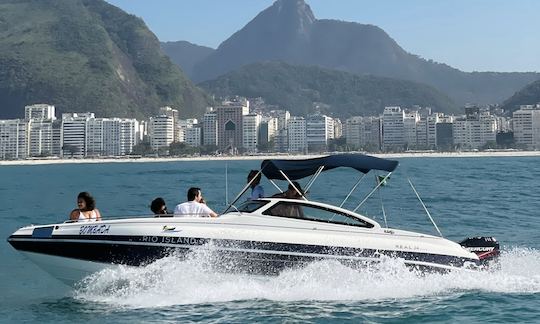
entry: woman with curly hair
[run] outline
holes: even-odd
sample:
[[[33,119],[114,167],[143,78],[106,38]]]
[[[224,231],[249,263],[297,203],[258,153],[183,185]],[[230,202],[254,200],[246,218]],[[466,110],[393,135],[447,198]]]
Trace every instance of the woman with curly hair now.
[[[101,215],[99,211],[95,206],[95,199],[87,192],[81,192],[77,197],[77,204],[78,208],[74,209],[70,214],[70,220],[80,221],[79,222],[97,221],[101,220]]]

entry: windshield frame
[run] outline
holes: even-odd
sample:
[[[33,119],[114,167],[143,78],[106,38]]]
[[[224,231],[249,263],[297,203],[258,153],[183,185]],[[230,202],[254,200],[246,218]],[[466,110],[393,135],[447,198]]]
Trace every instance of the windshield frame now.
[[[262,212],[262,215],[267,216],[279,217],[286,218],[319,222],[321,223],[341,225],[349,226],[353,226],[361,228],[371,229],[377,226],[374,224],[363,219],[339,210],[333,209],[328,207],[311,204],[299,200],[297,201],[289,201],[279,201],[274,204]],[[270,214],[270,211],[280,204],[293,204],[297,205],[301,207],[307,207],[327,211],[339,215],[346,217],[353,220],[359,224],[352,224],[343,222],[328,220],[313,218],[305,217],[301,217],[281,215],[276,215]]]

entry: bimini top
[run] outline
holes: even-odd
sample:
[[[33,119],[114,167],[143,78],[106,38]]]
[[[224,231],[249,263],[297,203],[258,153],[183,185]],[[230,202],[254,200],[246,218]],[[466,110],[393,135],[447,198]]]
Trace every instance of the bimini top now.
[[[371,170],[378,170],[392,172],[398,165],[397,161],[390,160],[359,154],[338,154],[323,157],[299,160],[264,160],[261,164],[262,173],[269,179],[286,180],[279,171],[283,171],[290,180],[297,180],[315,174],[322,165],[324,167],[322,171],[325,171],[339,167],[350,167],[366,174]]]

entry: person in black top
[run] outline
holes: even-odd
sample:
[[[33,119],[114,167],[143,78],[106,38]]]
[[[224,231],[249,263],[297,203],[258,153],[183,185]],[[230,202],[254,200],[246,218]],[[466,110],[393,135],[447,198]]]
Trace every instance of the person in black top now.
[[[157,216],[155,217],[169,217],[173,215],[171,214],[167,211],[166,204],[163,198],[159,197],[154,199],[151,203],[150,208],[152,212]]]

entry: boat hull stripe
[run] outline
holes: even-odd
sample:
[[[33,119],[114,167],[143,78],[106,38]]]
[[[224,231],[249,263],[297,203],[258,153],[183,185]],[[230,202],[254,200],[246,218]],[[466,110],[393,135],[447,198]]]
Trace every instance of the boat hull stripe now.
[[[375,260],[383,256],[403,258],[407,262],[417,264],[431,264],[442,267],[460,267],[466,262],[478,263],[473,259],[466,259],[453,256],[401,251],[388,251],[369,249],[269,242],[166,236],[129,236],[107,235],[53,235],[49,238],[37,238],[30,235],[12,235],[8,240],[14,248],[25,251],[67,257],[91,261],[132,265],[142,265],[169,255],[174,251],[177,255],[182,254],[195,247],[207,246],[205,248],[211,249],[229,254],[237,254],[244,258],[260,258],[266,260],[277,259],[289,262],[306,261],[325,258],[362,261],[363,260]]]

